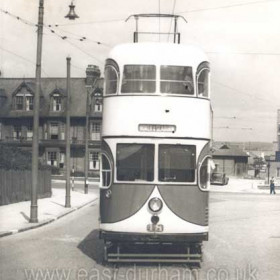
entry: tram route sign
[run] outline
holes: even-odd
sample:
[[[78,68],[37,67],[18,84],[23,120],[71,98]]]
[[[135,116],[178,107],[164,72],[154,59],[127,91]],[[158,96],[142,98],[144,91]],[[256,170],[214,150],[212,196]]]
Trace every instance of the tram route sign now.
[[[138,126],[138,130],[141,132],[169,132],[174,133],[176,131],[176,127],[175,125],[157,124],[141,124]]]

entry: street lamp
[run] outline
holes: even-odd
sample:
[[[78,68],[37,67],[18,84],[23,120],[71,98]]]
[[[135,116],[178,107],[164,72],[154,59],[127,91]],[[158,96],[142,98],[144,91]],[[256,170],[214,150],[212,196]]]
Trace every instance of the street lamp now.
[[[75,10],[75,5],[73,5],[73,0],[69,6],[70,10],[69,9],[69,13],[64,17],[67,18],[70,20],[76,20],[74,19],[78,18],[80,17],[76,14],[74,8]]]

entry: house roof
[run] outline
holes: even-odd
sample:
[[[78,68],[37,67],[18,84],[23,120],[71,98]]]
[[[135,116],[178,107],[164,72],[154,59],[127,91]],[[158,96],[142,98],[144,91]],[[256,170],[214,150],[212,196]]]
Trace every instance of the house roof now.
[[[247,153],[236,147],[234,147],[227,145],[222,145],[221,147],[214,151],[213,152],[213,156],[218,156],[223,157],[221,156],[232,157],[249,157],[249,155]]]
[[[31,91],[35,93],[36,83],[35,78],[0,78],[0,94],[6,94],[7,98],[7,102],[4,103],[0,110],[0,117],[12,117],[17,116],[21,113],[11,110],[12,106],[12,102],[13,94],[23,86],[25,86]],[[51,95],[56,89],[65,97],[67,92],[66,88],[67,84],[67,78],[41,78],[40,111],[40,116],[51,116],[53,112],[50,111],[50,103]],[[85,85],[85,78],[70,78],[70,113],[71,117],[84,117],[86,114],[86,103],[87,89]],[[103,79],[100,79],[97,84],[99,86],[103,88]],[[55,116],[65,115],[65,112],[56,113]],[[32,115],[32,111],[28,113]]]

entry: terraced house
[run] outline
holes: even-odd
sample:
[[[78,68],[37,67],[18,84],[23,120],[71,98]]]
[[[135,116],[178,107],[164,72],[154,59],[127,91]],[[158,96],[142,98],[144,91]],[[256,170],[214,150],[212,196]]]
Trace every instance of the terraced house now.
[[[70,105],[70,125],[71,147],[71,165],[77,172],[81,174],[85,172],[85,168],[88,168],[89,174],[98,174],[99,170],[98,156],[100,149],[100,139],[102,116],[103,80],[100,76],[100,70],[97,66],[89,65],[86,70],[86,78],[71,78]],[[65,153],[66,103],[67,94],[66,89],[67,78],[42,78],[41,82],[40,103],[39,136],[39,152],[40,160],[48,164],[58,168],[62,175],[65,170]],[[6,144],[15,145],[27,150],[32,150],[33,125],[33,102],[35,91],[35,78],[0,78],[0,142]],[[88,167],[85,166],[85,142],[86,133],[88,136]]]

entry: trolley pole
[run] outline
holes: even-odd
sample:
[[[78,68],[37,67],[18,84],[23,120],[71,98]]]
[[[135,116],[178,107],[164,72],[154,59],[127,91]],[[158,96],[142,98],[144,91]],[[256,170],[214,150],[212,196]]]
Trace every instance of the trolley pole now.
[[[67,88],[66,115],[66,188],[65,207],[70,209],[71,205],[70,184],[70,95],[71,91],[70,80],[70,66],[71,58],[67,56]]]
[[[38,223],[38,214],[37,195],[38,175],[39,141],[39,119],[40,99],[41,77],[41,72],[42,50],[43,28],[44,6],[44,0],[39,0],[38,24],[37,37],[37,44],[36,67],[36,86],[34,99],[33,118],[33,127],[32,150],[32,176],[31,199],[30,218],[29,223]]]

